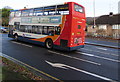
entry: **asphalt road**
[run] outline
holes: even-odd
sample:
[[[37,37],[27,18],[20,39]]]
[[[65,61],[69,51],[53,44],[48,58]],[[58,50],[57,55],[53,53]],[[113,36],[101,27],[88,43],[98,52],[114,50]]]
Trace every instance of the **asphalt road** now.
[[[58,79],[63,80],[103,80],[118,81],[118,78],[120,78],[119,73],[120,71],[117,71],[120,69],[119,64],[120,64],[119,55],[119,51],[116,49],[109,48],[97,46],[89,45],[85,45],[85,47],[76,51],[72,52],[64,52],[56,50],[49,50],[43,47],[36,45],[23,42],[19,41],[20,42],[17,42],[12,39],[7,37],[7,34],[0,34],[2,37],[0,38],[0,42],[1,42],[0,46],[2,46],[2,50],[0,50],[0,52],[14,58],[27,64],[50,75]],[[106,43],[108,43],[107,41]]]

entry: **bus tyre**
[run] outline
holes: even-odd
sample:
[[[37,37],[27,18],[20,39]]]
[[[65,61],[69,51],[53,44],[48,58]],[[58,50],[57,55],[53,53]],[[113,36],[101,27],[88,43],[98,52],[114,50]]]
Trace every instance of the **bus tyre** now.
[[[14,36],[15,41],[18,41],[18,35],[16,33]]]
[[[51,39],[47,39],[45,43],[46,48],[51,49],[53,48],[53,41]]]

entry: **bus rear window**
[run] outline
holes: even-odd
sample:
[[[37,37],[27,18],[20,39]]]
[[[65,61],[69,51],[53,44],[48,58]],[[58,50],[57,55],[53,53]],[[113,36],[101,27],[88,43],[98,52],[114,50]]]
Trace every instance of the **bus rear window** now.
[[[80,6],[75,4],[74,7],[75,11],[82,13],[84,12],[84,11],[83,7]]]

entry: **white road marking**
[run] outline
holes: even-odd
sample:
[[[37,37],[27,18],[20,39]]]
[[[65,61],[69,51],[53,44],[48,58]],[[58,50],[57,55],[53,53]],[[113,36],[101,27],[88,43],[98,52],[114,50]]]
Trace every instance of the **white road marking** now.
[[[105,51],[109,49],[104,48],[96,47],[98,49],[105,50]]]
[[[87,71],[76,68],[71,66],[59,63],[52,63],[48,61],[44,61],[53,67],[62,68],[64,69],[67,68],[65,69],[69,68],[74,70],[77,71],[84,73],[88,75],[90,75],[101,79],[114,82],[117,82],[109,78],[95,74]]]
[[[82,61],[96,65],[100,66],[102,64],[91,61],[79,58],[67,55],[60,53],[48,50],[48,52],[56,54],[70,58],[75,59],[81,61]]]
[[[13,43],[25,46],[32,48],[32,46],[21,43],[17,42],[11,41]]]
[[[96,52],[109,55],[115,56],[119,56],[116,54],[108,53],[99,51],[88,49],[83,48],[79,49],[79,50],[83,49],[82,50],[92,51],[90,52]]]
[[[45,60],[45,62],[49,64],[54,67],[66,69],[69,69],[65,67],[66,65],[58,63],[52,63],[48,61]]]
[[[76,52],[77,53],[78,53],[88,56],[94,57],[107,60],[114,62],[120,62],[119,60],[112,59],[100,56],[98,56],[91,54],[86,53]]]

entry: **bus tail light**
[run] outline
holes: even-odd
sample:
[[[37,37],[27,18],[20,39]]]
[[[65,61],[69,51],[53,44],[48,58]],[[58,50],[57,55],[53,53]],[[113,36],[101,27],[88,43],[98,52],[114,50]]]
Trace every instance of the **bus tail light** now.
[[[74,35],[74,33],[71,34]]]

